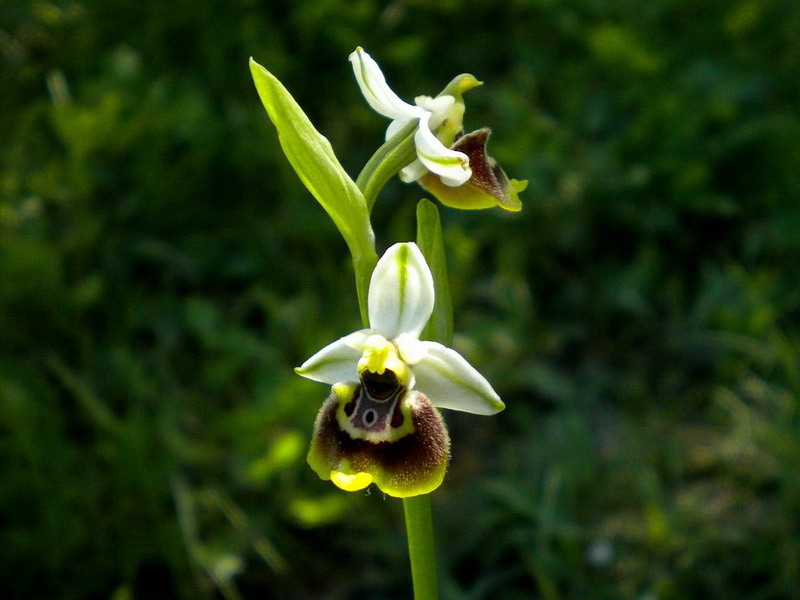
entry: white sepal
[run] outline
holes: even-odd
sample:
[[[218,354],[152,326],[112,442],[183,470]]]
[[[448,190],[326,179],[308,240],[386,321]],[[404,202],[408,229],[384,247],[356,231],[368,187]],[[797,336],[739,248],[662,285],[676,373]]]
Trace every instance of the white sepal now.
[[[359,47],[349,56],[357,82],[363,95],[371,107],[380,114],[395,120],[405,120],[416,119],[426,112],[423,109],[405,102],[394,93],[388,85],[380,68],[367,52]]]
[[[378,262],[373,272],[368,294],[368,309],[371,328],[391,340],[402,334],[411,334],[418,339],[432,312],[434,303],[434,285],[430,270],[421,252],[415,243],[397,243],[388,249]]]
[[[362,332],[355,332],[324,347],[308,359],[299,367],[294,370],[297,374],[312,380],[332,385],[341,382],[358,382],[357,364],[361,354],[361,350],[354,349],[345,341]]]
[[[504,409],[504,404],[486,379],[457,352],[437,342],[423,342],[427,349],[427,355],[413,367],[417,389],[426,395],[436,407],[484,415],[492,415]]]

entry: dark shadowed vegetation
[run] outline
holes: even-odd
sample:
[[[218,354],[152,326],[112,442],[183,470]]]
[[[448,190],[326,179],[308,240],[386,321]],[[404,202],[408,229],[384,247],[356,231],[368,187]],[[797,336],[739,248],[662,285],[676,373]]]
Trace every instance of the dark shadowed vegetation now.
[[[521,0],[225,2],[206,0],[167,2],[5,0],[0,14],[0,593],[4,598],[129,599],[147,598],[404,599],[411,596],[400,503],[377,494],[345,494],[317,478],[304,462],[314,418],[327,391],[290,370],[323,344],[358,327],[359,318],[347,250],[338,233],[290,170],[254,89],[246,61],[253,56],[284,81],[354,176],[381,141],[386,122],[368,109],[354,82],[346,56],[359,44],[370,50],[404,98],[435,92],[459,72],[471,72],[487,84],[468,93],[466,126],[494,128],[489,148],[512,176],[530,180],[522,213],[442,211],[455,306],[457,347],[492,381],[508,408],[494,419],[447,413],[455,453],[448,478],[434,496],[445,600],[626,598],[781,599],[796,596],[800,564],[800,6],[791,0],[581,1]],[[420,189],[393,181],[375,206],[375,225],[383,242],[411,239]]]

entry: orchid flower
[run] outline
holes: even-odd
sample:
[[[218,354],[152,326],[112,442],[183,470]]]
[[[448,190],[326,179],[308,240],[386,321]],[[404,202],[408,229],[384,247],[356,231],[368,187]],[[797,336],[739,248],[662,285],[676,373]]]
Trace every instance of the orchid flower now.
[[[386,141],[415,120],[418,124],[414,137],[417,159],[400,170],[400,178],[407,183],[416,181],[446,206],[464,209],[479,209],[498,206],[510,211],[520,211],[521,205],[518,194],[526,188],[527,182],[508,178],[503,170],[487,152],[486,145],[491,131],[486,127],[464,135],[463,130],[464,102],[462,96],[464,92],[482,83],[470,74],[459,75],[436,97],[416,96],[413,106],[399,98],[388,85],[376,61],[359,46],[349,57],[360,89],[368,103],[376,112],[392,120],[386,131]]]
[[[361,489],[374,482],[388,495],[403,497],[427,493],[441,484],[449,456],[449,437],[436,407],[487,415],[495,414],[504,408],[504,404],[488,382],[456,351],[438,343],[418,339],[434,307],[434,287],[431,273],[419,248],[413,243],[399,243],[388,249],[374,269],[368,292],[369,327],[344,336],[310,357],[296,372],[304,377],[333,385],[332,392],[318,416],[308,462],[322,479],[331,479],[340,488],[350,491]]]
[[[451,186],[460,186],[469,180],[472,174],[468,157],[465,153],[449,149],[434,133],[444,125],[455,126],[457,131],[461,129],[464,109],[463,103],[452,94],[444,94],[433,98],[429,96],[416,96],[414,105],[407,103],[397,96],[388,85],[378,63],[360,46],[349,56],[355,76],[363,95],[371,107],[380,114],[393,120],[387,128],[385,137],[387,141],[413,120],[419,123],[414,138],[418,159],[400,171],[401,178],[406,182],[416,181],[429,171],[439,176],[444,184]],[[469,87],[481,84],[473,78]]]

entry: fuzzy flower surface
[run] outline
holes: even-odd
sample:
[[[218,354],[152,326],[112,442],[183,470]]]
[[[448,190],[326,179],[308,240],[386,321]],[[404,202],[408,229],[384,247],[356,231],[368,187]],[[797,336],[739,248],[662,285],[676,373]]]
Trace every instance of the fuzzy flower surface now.
[[[413,243],[400,243],[389,248],[377,264],[371,278],[368,296],[369,328],[358,330],[326,346],[295,370],[301,376],[334,386],[318,417],[308,461],[321,478],[331,480],[342,489],[353,491],[374,483],[388,495],[403,497],[429,492],[442,482],[449,455],[449,440],[437,408],[446,408],[484,415],[494,414],[504,409],[504,404],[487,380],[456,351],[436,342],[419,340],[420,335],[433,310],[434,290],[432,275],[419,248]]]

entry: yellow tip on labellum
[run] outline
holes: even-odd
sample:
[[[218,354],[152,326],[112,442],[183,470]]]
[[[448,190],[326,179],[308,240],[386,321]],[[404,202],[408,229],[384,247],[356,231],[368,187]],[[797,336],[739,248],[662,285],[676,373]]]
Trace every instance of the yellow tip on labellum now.
[[[331,471],[330,475],[330,479],[336,486],[345,491],[358,491],[364,489],[372,483],[373,478],[369,473],[360,472],[353,475],[349,475],[338,471]]]
[[[385,494],[395,497],[408,497],[431,492],[442,483],[449,459],[449,437],[441,416],[424,394],[415,390],[403,390],[402,401],[407,404],[400,412],[403,422],[412,421],[408,431],[396,438],[379,441],[353,437],[350,432],[342,428],[337,416],[339,404],[335,389],[322,406],[316,420],[311,445],[307,457],[308,463],[321,479],[330,480],[343,491],[361,491],[373,483]]]
[[[516,212],[523,208],[518,194],[526,188],[528,182],[508,178],[503,170],[494,159],[487,154],[486,147],[490,132],[487,127],[462,136],[454,142],[450,148],[468,155],[472,176],[466,183],[455,187],[447,185],[436,174],[428,172],[417,181],[444,205],[460,209],[482,209],[497,206],[509,211]]]

